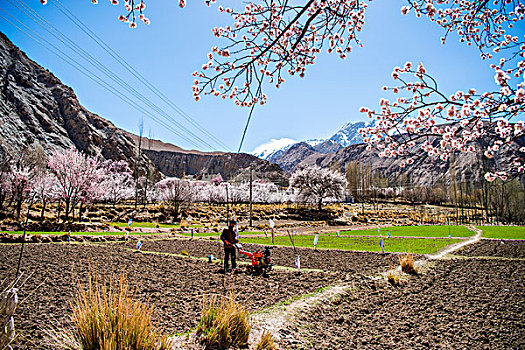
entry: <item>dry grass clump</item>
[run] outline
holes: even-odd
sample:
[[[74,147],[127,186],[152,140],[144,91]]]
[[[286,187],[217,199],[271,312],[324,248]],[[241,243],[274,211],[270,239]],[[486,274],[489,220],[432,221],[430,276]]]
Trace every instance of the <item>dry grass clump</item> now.
[[[249,314],[244,307],[236,303],[232,295],[229,297],[221,296],[219,301],[218,295],[206,296],[203,299],[203,304],[201,312],[201,318],[198,324],[196,334],[200,337],[201,341],[207,348],[214,349],[225,349],[231,347],[244,347],[248,345],[248,340],[252,325]]]
[[[55,331],[53,338],[60,343],[56,347],[66,349],[91,350],[167,350],[172,348],[168,337],[161,334],[159,330],[154,327],[151,320],[153,307],[147,302],[133,300],[133,296],[126,277],[123,273],[118,281],[113,280],[107,285],[99,281],[90,271],[87,285],[79,284],[78,297],[72,305],[73,311],[72,321],[73,329],[70,334]]]
[[[269,332],[265,331],[264,331],[261,337],[261,338],[256,346],[255,350],[277,350],[277,348],[275,344],[273,336]]]
[[[400,275],[398,271],[393,269],[389,271],[388,270],[387,278],[389,283],[394,286],[398,286],[400,282]]]
[[[414,258],[413,254],[409,253],[399,257],[401,267],[402,271],[408,274],[417,274],[417,269],[414,264]]]

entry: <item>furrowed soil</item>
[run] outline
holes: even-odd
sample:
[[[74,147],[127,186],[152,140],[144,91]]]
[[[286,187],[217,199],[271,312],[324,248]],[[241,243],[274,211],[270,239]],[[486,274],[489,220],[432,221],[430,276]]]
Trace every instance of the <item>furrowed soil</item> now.
[[[18,336],[14,349],[52,349],[56,347],[46,343],[46,328],[70,328],[71,303],[75,299],[78,282],[86,282],[89,264],[107,280],[125,271],[138,299],[151,301],[155,306],[154,321],[169,334],[188,332],[195,327],[199,318],[202,296],[207,293],[226,294],[233,286],[238,300],[251,312],[259,311],[283,301],[288,301],[330,285],[352,286],[341,293],[302,308],[292,316],[279,345],[280,349],[429,349],[516,349],[525,348],[525,286],[524,241],[482,240],[453,253],[462,257],[433,261],[416,276],[404,277],[401,286],[393,287],[379,274],[398,265],[398,255],[329,250],[296,249],[281,246],[272,250],[272,262],[288,268],[275,268],[267,278],[237,273],[232,276],[219,273],[221,264],[207,262],[205,258],[210,254],[223,259],[222,242],[214,239],[143,240],[142,252],[135,252],[136,240],[98,244],[25,244],[22,265],[25,283],[19,291],[20,305],[15,316],[15,325]],[[0,281],[10,281],[15,276],[20,244],[0,244]],[[302,275],[296,275],[293,268],[296,252],[301,255]],[[244,248],[250,251],[261,249],[260,245],[245,244]]]
[[[118,244],[25,244],[22,270],[27,280],[19,292],[20,304],[15,317],[15,325],[18,337],[15,349],[50,349],[54,347],[46,344],[45,330],[50,327],[70,327],[71,303],[74,299],[77,284],[75,280],[86,283],[89,262],[108,281],[110,276],[118,276],[122,270],[126,273],[138,299],[151,301],[155,306],[154,321],[170,334],[189,331],[196,326],[199,317],[203,294],[208,293],[226,294],[233,287],[237,296],[236,300],[252,311],[264,308],[338,282],[341,276],[331,272],[306,272],[298,276],[292,271],[274,269],[267,278],[260,276],[251,276],[241,273],[224,275],[218,272],[220,265],[194,259],[163,254],[138,253]],[[11,281],[14,277],[20,249],[19,244],[1,245],[0,254],[0,281]],[[179,246],[192,254],[198,251],[210,253],[204,248],[202,241],[188,241]],[[143,250],[156,248],[160,251],[178,251],[166,242],[144,242]],[[368,258],[363,254],[363,262],[354,259],[345,263],[354,266],[348,271],[359,271],[377,256]],[[374,263],[377,269],[381,263]]]
[[[398,258],[396,254],[385,254],[336,250],[316,250],[305,248],[297,248],[276,246],[275,248],[271,249],[271,260],[274,265],[289,267],[294,269],[296,253],[300,255],[301,269],[313,269],[336,273],[339,275],[347,274],[352,275],[357,273],[370,274],[381,272],[398,263]],[[221,241],[205,239],[172,239],[164,240],[144,241],[143,250],[176,254],[182,254],[182,251],[186,251],[190,256],[199,257],[207,257],[211,254],[216,257],[223,259],[224,255],[223,250],[223,244]],[[242,244],[243,250],[252,251],[264,249],[264,246],[252,244]],[[128,242],[123,245],[129,248],[133,248],[135,243]],[[248,261],[250,260],[240,258],[237,252],[237,259],[242,259],[239,261]]]
[[[482,241],[463,249],[471,254],[489,256],[493,258],[466,258],[437,261],[418,276],[412,276],[399,287],[393,287],[384,280],[357,280],[354,288],[327,303],[322,303],[297,316],[293,339],[301,339],[294,343],[284,344],[283,348],[298,349],[471,349],[525,349],[525,318],[525,264],[519,260],[497,259],[501,255],[521,255],[525,246],[525,241],[509,243],[509,249],[499,249],[502,245],[497,241]]]
[[[525,241],[511,240],[482,239],[482,240],[474,244],[465,247],[455,253],[456,255],[471,256],[469,257],[480,256],[485,256],[507,258],[512,258],[525,259]]]

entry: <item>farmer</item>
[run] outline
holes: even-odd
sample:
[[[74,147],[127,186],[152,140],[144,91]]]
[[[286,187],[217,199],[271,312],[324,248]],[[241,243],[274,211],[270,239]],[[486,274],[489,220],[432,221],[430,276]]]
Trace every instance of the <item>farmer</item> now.
[[[224,250],[225,254],[224,263],[224,268],[225,274],[228,270],[228,266],[230,257],[231,256],[232,269],[236,269],[236,250],[232,245],[238,242],[234,229],[235,225],[236,225],[236,221],[232,220],[229,224],[228,228],[224,229],[222,233],[220,238],[224,243]]]

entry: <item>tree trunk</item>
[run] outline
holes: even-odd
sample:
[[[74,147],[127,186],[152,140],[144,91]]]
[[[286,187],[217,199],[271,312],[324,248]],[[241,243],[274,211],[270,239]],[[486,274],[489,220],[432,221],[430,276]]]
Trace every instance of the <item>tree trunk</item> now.
[[[20,216],[21,208],[22,204],[22,200],[23,201],[21,197],[17,199],[16,204],[16,220],[19,220]]]
[[[2,211],[4,206],[4,203],[6,195],[5,192],[4,192],[0,190],[0,211]]]
[[[70,202],[71,201],[67,200],[65,202],[65,216],[63,222],[64,222],[68,219],[69,215],[70,207]]]
[[[145,211],[147,204],[148,201],[147,196],[147,192],[149,184],[149,182],[148,180],[150,175],[149,172],[149,166],[147,166],[146,170],[146,174],[144,187],[143,196],[143,208]]]
[[[62,208],[61,206],[61,202],[60,201],[57,207],[57,223],[60,219],[60,216]]]
[[[45,210],[47,202],[45,201],[47,200],[43,200],[43,205],[40,216],[41,221],[45,220],[44,219]]]

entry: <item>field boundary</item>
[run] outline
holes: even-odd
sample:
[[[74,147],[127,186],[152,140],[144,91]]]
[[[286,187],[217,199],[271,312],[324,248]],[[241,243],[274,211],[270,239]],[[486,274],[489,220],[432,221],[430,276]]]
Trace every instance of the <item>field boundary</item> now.
[[[515,241],[519,242],[520,241],[524,241],[525,239],[507,238],[497,238],[484,237],[480,238],[483,240],[494,241],[504,240],[505,241]]]
[[[471,237],[467,240],[463,242],[453,244],[444,248],[436,253],[426,255],[430,260],[434,260],[443,258],[444,256],[462,248],[466,246],[477,242],[481,240],[482,236],[482,230],[476,228],[472,226],[465,226],[470,230],[476,233],[475,235]]]
[[[453,259],[474,260],[490,260],[511,261],[525,261],[525,258],[514,258],[508,257],[488,256],[467,256],[448,254],[447,258]]]

